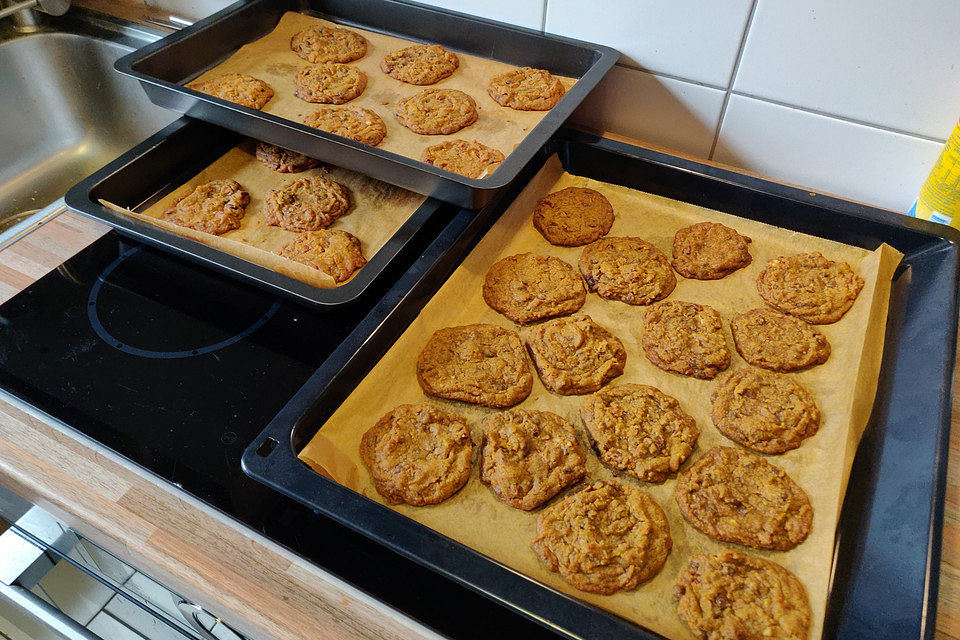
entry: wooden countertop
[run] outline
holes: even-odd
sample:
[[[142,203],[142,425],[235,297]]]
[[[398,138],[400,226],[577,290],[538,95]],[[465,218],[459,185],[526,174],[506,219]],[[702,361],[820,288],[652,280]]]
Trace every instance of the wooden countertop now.
[[[253,532],[135,467],[83,437],[68,434],[10,404],[0,401],[0,483],[52,512],[85,535],[193,600],[216,605],[222,618],[242,632],[259,639],[298,640],[309,638],[377,639],[436,638],[435,634],[408,618],[375,601]],[[67,212],[0,254],[0,302],[5,301],[106,232],[107,226]],[[936,636],[937,640],[960,640],[960,400],[960,394],[955,389]]]

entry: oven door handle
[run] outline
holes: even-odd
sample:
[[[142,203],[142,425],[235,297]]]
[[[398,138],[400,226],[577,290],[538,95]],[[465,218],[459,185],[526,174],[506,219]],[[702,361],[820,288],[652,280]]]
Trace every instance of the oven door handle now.
[[[15,585],[7,585],[0,582],[0,599],[12,605],[28,617],[44,627],[53,631],[67,640],[103,640],[100,636],[93,633],[48,603],[25,588]]]

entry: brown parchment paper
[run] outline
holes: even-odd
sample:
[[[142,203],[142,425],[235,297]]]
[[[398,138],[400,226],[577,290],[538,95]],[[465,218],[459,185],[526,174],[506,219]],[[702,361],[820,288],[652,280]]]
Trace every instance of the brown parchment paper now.
[[[328,227],[349,232],[360,239],[363,255],[369,261],[427,198],[349,170],[327,165],[299,173],[278,173],[265,166],[255,158],[255,142],[248,140],[229,151],[188,181],[139,213],[104,202],[113,209],[249,261],[318,287],[327,288],[338,286],[330,276],[316,269],[292,260],[278,256],[274,253],[296,237],[297,233],[266,224],[262,210],[267,192],[300,177],[322,176],[334,180],[349,189],[351,206],[347,213]],[[235,180],[250,194],[250,200],[239,228],[218,236],[179,226],[160,218],[175,203],[201,184],[214,180],[227,178]]]
[[[420,313],[413,323],[301,452],[300,457],[314,468],[370,498],[382,502],[357,452],[361,435],[391,408],[402,403],[426,402],[469,418],[475,443],[481,443],[481,421],[495,410],[425,396],[414,377],[417,354],[434,330],[478,321],[518,330],[517,326],[485,305],[481,293],[482,280],[489,266],[502,257],[524,251],[557,256],[575,266],[582,249],[550,246],[531,225],[532,208],[543,195],[568,186],[591,187],[607,195],[617,215],[610,236],[640,235],[671,255],[673,234],[680,228],[699,221],[720,221],[751,237],[752,264],[718,281],[700,281],[681,278],[669,299],[707,303],[722,313],[734,369],[747,366],[734,349],[728,323],[733,314],[763,305],[755,286],[756,277],[770,258],[818,249],[831,259],[847,261],[867,283],[850,311],[838,323],[819,326],[834,349],[827,363],[794,375],[815,397],[824,415],[821,430],[798,449],[770,459],[782,467],[808,492],[816,513],[810,537],[791,552],[765,552],[717,542],[686,523],[675,505],[675,478],[658,485],[641,482],[625,474],[613,474],[588,447],[588,479],[613,478],[647,490],[667,512],[674,546],[661,573],[634,591],[603,596],[580,592],[543,566],[529,545],[535,536],[537,512],[526,513],[501,503],[479,478],[476,464],[470,481],[459,493],[439,505],[426,507],[394,506],[396,510],[543,583],[611,611],[670,638],[693,637],[679,619],[670,591],[692,552],[714,553],[728,547],[770,558],[794,572],[808,589],[813,615],[811,638],[820,638],[831,572],[833,543],[839,509],[854,452],[870,413],[878,379],[891,277],[902,255],[885,245],[872,252],[634,190],[563,173],[554,156]],[[737,446],[719,433],[709,418],[710,395],[716,383],[664,372],[648,361],[640,345],[644,309],[589,294],[582,311],[623,340],[628,355],[624,374],[610,384],[648,383],[677,398],[702,431],[691,460],[717,444]],[[537,378],[531,395],[518,407],[554,411],[572,422],[585,446],[589,443],[578,411],[584,396],[565,397],[550,393]]]
[[[432,85],[418,86],[401,82],[383,73],[378,66],[386,54],[416,42],[349,26],[348,28],[363,35],[369,44],[364,58],[346,64],[365,72],[368,85],[362,95],[343,106],[358,106],[370,109],[379,115],[386,125],[387,135],[378,147],[419,161],[424,147],[453,139],[477,140],[508,155],[543,118],[548,111],[519,111],[499,105],[485,92],[491,76],[516,68],[511,65],[453,50],[459,58],[459,67],[451,76]],[[310,64],[290,50],[290,40],[298,31],[316,24],[339,26],[331,22],[300,13],[286,12],[271,33],[242,47],[222,63],[198,76],[197,80],[205,80],[226,73],[244,73],[265,81],[274,91],[274,96],[261,111],[299,122],[303,116],[328,105],[309,103],[294,96],[294,76],[301,68]],[[415,133],[400,124],[392,114],[394,106],[400,99],[431,88],[457,89],[467,93],[476,101],[479,114],[478,122],[450,135],[423,135]],[[576,79],[559,77],[568,91],[575,84]]]

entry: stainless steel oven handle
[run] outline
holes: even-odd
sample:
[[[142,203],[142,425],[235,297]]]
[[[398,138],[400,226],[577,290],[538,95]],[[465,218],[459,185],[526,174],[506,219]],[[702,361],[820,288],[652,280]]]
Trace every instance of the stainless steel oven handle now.
[[[177,603],[177,607],[182,616],[201,637],[204,640],[224,640],[223,629],[232,634],[231,638],[235,638],[238,640],[246,640],[245,637],[218,618],[197,604],[186,600],[180,599]],[[218,637],[212,633],[212,627],[218,623],[222,629]],[[205,616],[215,623],[209,627],[201,620],[201,616]]]
[[[100,636],[93,633],[48,603],[25,588],[15,585],[8,585],[0,583],[0,600],[4,600],[18,609],[25,615],[53,631],[67,640],[104,640]]]

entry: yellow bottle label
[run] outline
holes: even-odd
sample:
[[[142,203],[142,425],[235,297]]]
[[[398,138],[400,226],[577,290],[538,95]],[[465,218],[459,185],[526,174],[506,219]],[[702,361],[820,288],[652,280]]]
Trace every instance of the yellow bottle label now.
[[[940,155],[922,187],[917,200],[916,211],[917,217],[951,225],[960,229],[960,123],[957,124],[945,145]]]

